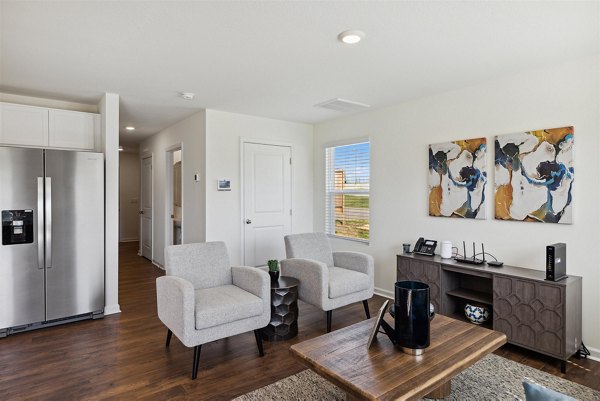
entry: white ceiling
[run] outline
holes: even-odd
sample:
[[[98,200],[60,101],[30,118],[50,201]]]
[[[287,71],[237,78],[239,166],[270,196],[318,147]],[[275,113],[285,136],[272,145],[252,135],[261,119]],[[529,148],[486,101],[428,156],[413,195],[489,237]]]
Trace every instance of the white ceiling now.
[[[600,6],[598,2],[462,2],[346,2],[336,1],[258,2],[108,1],[48,2],[2,1],[0,5],[0,91],[96,104],[105,91],[121,95],[121,125],[133,124],[138,128],[134,133],[121,133],[123,143],[131,142],[155,133],[201,108],[208,108],[308,123],[314,123],[338,117],[341,113],[312,106],[335,97],[366,103],[378,108],[413,98],[466,86],[523,70],[599,53]],[[337,42],[337,34],[347,29],[361,29],[367,36],[359,45],[349,46]],[[181,91],[196,92],[197,98],[190,102],[177,97]]]

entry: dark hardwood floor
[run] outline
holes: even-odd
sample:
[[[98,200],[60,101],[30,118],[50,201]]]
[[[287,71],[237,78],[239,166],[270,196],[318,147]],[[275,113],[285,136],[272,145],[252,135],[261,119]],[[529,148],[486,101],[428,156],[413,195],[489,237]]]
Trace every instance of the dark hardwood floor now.
[[[144,259],[136,255],[137,243],[123,244],[120,249],[120,282],[119,291],[122,313],[94,321],[84,321],[10,336],[0,340],[0,400],[31,399],[36,400],[115,399],[121,400],[146,399],[166,400],[171,399],[227,400],[301,371],[305,368],[294,360],[288,351],[290,345],[325,333],[325,313],[307,304],[300,303],[299,335],[292,340],[274,343],[264,342],[266,357],[259,358],[253,332],[203,345],[198,380],[190,380],[193,350],[185,347],[174,337],[169,350],[165,349],[166,329],[156,317],[155,279],[163,272]],[[572,358],[564,375],[560,373],[559,363],[552,359],[511,346],[506,346],[497,351],[499,355],[600,390],[600,363],[589,360]],[[365,319],[362,304],[358,303],[333,312],[333,330]],[[376,296],[369,304],[373,315],[383,302],[383,298]]]

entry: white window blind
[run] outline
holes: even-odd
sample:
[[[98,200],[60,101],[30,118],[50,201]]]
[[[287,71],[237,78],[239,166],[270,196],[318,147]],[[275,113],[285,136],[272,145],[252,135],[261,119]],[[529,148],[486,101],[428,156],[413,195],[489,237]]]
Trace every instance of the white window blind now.
[[[369,241],[370,214],[369,203],[370,177],[370,142],[362,142],[348,145],[331,147],[326,147],[326,232],[331,235]]]

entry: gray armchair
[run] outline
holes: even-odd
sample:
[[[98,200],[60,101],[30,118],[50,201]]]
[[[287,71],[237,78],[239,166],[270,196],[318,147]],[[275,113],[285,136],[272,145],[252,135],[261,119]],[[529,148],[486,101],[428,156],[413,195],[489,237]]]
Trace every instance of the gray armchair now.
[[[173,332],[185,346],[194,348],[192,379],[197,377],[201,348],[202,344],[253,330],[254,332],[260,356],[264,355],[259,329],[266,326],[270,319],[270,279],[268,274],[262,270],[250,267],[231,267],[226,247],[223,242],[209,242],[205,243],[170,246],[166,248],[166,276],[156,279],[158,318],[168,327],[166,345],[168,349]]]
[[[299,298],[303,301],[320,308],[326,312],[327,326],[327,332],[331,331],[332,310],[352,303],[362,301],[367,318],[370,318],[367,300],[373,296],[374,288],[374,261],[370,255],[356,252],[332,252],[328,237],[322,233],[292,234],[284,237],[287,259],[281,262],[282,274],[300,279]]]

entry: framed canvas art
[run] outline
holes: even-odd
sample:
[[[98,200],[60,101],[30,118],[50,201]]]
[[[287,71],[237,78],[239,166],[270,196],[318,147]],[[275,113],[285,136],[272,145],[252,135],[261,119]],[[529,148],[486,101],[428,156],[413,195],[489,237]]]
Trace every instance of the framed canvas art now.
[[[379,310],[376,317],[370,333],[367,345],[367,348],[370,348],[379,331],[383,319],[389,303],[389,300],[385,300],[384,304],[382,306]]]
[[[573,155],[574,135],[573,127],[562,127],[497,136],[495,142],[495,218],[501,220],[572,224],[572,203],[574,175]]]
[[[487,182],[486,159],[486,138],[477,138],[429,145],[429,174],[428,179],[429,201],[429,215],[451,217],[479,219],[485,219],[485,189]]]

